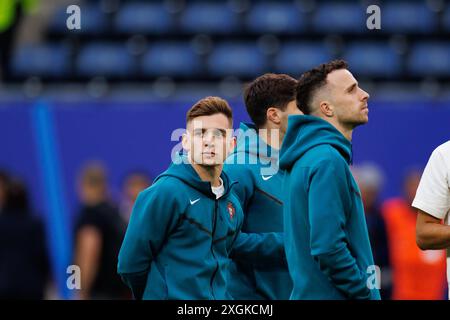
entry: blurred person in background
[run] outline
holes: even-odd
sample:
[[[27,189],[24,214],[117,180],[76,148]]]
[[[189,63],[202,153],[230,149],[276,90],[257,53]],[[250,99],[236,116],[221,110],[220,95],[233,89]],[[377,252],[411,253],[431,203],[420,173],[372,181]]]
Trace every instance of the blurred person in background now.
[[[29,206],[28,195],[25,185],[20,181],[14,178],[10,179],[4,174],[0,174],[0,205],[2,208],[0,211],[0,299],[44,299],[46,288],[49,283],[50,275],[49,263],[46,246],[45,231],[41,221],[33,215]]]
[[[382,212],[386,225],[392,273],[393,288],[392,289],[392,299],[397,300],[432,300],[443,299],[445,296],[445,259],[446,255],[444,250],[434,251],[421,251],[416,244],[416,226],[417,214],[415,209],[411,205],[415,195],[421,176],[421,170],[415,169],[410,169],[405,176],[403,187],[403,197],[396,198],[387,200],[382,207]]]
[[[90,163],[82,170],[79,183],[79,195],[81,203],[81,207],[75,227],[75,264],[79,266],[81,271],[81,288],[78,299],[119,299],[128,298],[128,291],[116,273],[117,257],[125,230],[125,226],[117,208],[111,202],[108,197],[107,177],[104,167],[98,163]]]
[[[381,287],[380,294],[383,300],[387,300],[391,298],[392,281],[391,274],[389,256],[385,223],[382,215],[379,200],[379,196],[383,183],[384,178],[381,169],[375,164],[366,163],[358,166],[353,166],[352,171],[357,182],[361,192],[369,235],[375,264],[381,269]]]
[[[3,171],[0,170],[0,213],[1,213],[5,205],[7,193],[7,186],[9,182],[9,177],[7,173]]]
[[[126,175],[123,185],[122,197],[123,197],[121,205],[120,210],[122,217],[126,223],[128,223],[132,210],[134,204],[136,200],[139,193],[148,187],[152,184],[152,180],[149,174],[143,171],[133,171]]]
[[[31,12],[37,5],[37,0],[0,0],[0,58],[1,78],[4,80],[10,80],[10,62],[15,42],[15,36],[22,17],[24,13]]]

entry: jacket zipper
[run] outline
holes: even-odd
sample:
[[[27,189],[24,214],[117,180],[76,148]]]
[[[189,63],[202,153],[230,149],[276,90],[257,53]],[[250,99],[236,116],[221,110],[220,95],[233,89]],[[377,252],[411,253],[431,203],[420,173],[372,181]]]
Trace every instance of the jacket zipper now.
[[[213,284],[213,283],[215,276],[217,273],[219,266],[219,264],[214,253],[213,245],[215,232],[216,228],[217,216],[218,200],[216,198],[215,203],[215,205],[213,219],[213,226],[211,244],[211,252],[213,257],[216,261],[216,267],[213,273],[210,281],[210,285],[211,293],[213,297],[214,301],[216,298],[214,293]]]

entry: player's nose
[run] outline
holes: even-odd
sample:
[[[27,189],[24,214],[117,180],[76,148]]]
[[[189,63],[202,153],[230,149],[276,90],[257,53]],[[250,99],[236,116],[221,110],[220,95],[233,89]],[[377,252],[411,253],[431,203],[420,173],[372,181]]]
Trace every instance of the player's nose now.
[[[367,100],[371,97],[370,96],[369,93],[362,89],[361,90],[361,99],[362,101]]]
[[[210,133],[206,133],[203,138],[203,142],[205,146],[212,146],[214,143],[214,138],[212,134]]]

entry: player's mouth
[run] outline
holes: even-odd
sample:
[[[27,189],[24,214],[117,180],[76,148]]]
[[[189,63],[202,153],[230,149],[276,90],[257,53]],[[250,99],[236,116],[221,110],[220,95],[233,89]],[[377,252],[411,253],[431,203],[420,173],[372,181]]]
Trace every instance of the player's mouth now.
[[[216,153],[215,155],[215,152],[203,152],[202,155],[208,157],[215,157]]]

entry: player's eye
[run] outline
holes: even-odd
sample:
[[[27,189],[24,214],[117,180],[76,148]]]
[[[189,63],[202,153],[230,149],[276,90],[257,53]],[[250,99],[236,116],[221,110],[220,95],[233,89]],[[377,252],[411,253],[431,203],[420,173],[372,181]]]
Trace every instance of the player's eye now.
[[[219,138],[224,137],[225,133],[223,130],[214,130],[213,132],[213,136],[217,138]]]
[[[195,137],[202,137],[203,135],[203,130],[201,129],[195,129],[193,133]]]

